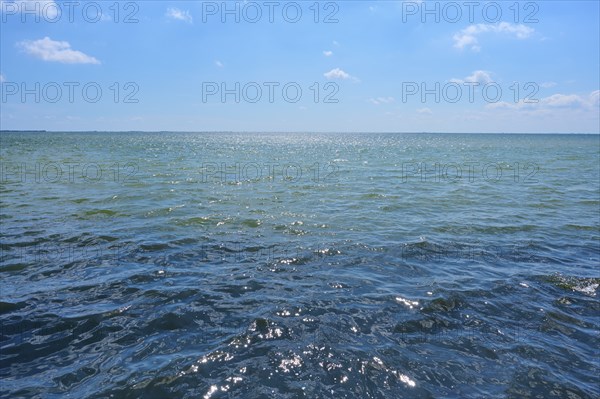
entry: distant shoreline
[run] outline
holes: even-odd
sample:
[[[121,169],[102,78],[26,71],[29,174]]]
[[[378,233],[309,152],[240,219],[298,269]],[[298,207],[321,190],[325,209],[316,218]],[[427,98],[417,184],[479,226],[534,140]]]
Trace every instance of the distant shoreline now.
[[[44,130],[0,130],[0,133],[8,132],[27,133],[45,133],[49,131]]]
[[[238,131],[167,131],[163,130],[159,131],[141,131],[129,130],[125,131],[113,130],[81,130],[66,131],[42,130],[19,130],[1,129],[0,133],[69,133],[126,133],[124,134],[137,133],[151,134],[166,133],[199,134],[387,134],[431,134],[435,135],[458,134],[479,135],[483,134],[496,135],[600,135],[600,132],[593,133],[587,132],[571,132],[567,133],[561,132],[552,132],[554,133],[544,132],[529,133],[521,132],[430,132],[370,132],[364,131],[352,132],[330,131]]]

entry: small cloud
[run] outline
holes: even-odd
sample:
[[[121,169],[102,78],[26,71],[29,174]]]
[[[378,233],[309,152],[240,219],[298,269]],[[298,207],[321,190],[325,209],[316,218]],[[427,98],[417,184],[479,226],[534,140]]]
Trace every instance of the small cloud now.
[[[541,99],[538,103],[542,106],[557,108],[562,108],[567,107],[571,108],[576,107],[583,107],[597,110],[599,103],[599,95],[600,91],[597,90],[590,93],[587,97],[574,94],[555,94]]]
[[[328,79],[350,79],[351,77],[349,74],[339,68],[335,68],[323,74]]]
[[[183,21],[188,23],[192,23],[193,19],[188,10],[181,10],[177,8],[168,8],[166,13],[165,16],[171,19]]]
[[[339,47],[340,45],[335,39],[332,43],[334,46]]]
[[[393,102],[396,100],[392,97],[378,97],[376,98],[370,98],[368,101],[375,105],[386,104],[388,104]]]
[[[220,68],[223,68],[224,66],[224,64],[218,60],[216,60],[215,63],[216,66]]]
[[[521,40],[529,37],[533,34],[534,29],[522,24],[514,24],[506,22],[502,22],[498,24],[485,24],[481,23],[468,26],[457,33],[453,35],[454,47],[462,50],[469,45],[473,51],[479,51],[481,48],[479,44],[478,38],[481,34],[490,32],[493,33],[502,33],[512,35]]]
[[[559,94],[554,94],[554,95],[541,99],[542,103],[551,107],[570,107],[574,106],[586,104],[586,100],[578,95],[573,94],[569,95]]]
[[[455,78],[451,79],[450,82],[457,83],[461,84],[466,82],[473,83],[478,83],[482,85],[492,82],[492,79],[489,72],[481,70],[475,70],[472,74],[468,76],[463,79],[459,79]]]
[[[323,50],[323,54],[327,57],[329,57],[333,55],[333,52],[328,50],[324,51]]]
[[[555,82],[544,82],[539,85],[539,86],[543,88],[550,88],[555,86],[558,84]]]
[[[490,109],[497,109],[518,110],[524,108],[529,103],[523,103],[525,102],[521,101],[517,103],[513,103],[505,101],[500,101],[498,102],[486,104],[485,108]]]
[[[0,83],[2,83],[6,81],[5,77],[1,72],[0,74]]]
[[[358,79],[352,76],[339,68],[334,68],[328,72],[324,73],[324,75],[327,79],[332,80],[336,79],[345,80],[351,79],[352,80],[358,81]]]
[[[56,62],[71,64],[100,64],[100,61],[93,57],[76,50],[71,49],[71,45],[65,41],[55,41],[48,37],[45,37],[36,41],[26,40],[16,44],[20,47],[28,54],[45,61]]]
[[[432,115],[433,113],[433,112],[430,108],[427,107],[423,108],[417,109],[417,113],[424,115]]]
[[[522,100],[518,102],[499,102],[486,105],[486,108],[493,109],[524,110],[522,111],[549,111],[562,108],[577,109],[597,110],[600,103],[600,89],[592,92],[587,96],[583,96],[575,94],[562,94],[558,93],[538,100],[534,99]]]
[[[492,81],[492,80],[488,72],[482,70],[478,70],[473,72],[470,76],[465,77],[465,82],[476,82],[482,84],[486,84]]]

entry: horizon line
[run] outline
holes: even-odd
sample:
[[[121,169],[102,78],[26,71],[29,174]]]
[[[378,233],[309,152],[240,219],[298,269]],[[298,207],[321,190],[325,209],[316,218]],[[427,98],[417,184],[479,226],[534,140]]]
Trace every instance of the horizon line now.
[[[198,134],[217,133],[254,134],[260,133],[265,134],[476,134],[539,135],[545,134],[566,135],[570,134],[577,135],[600,135],[600,132],[447,132],[425,131],[415,132],[417,131],[280,131],[276,130],[264,131],[221,130],[53,130],[31,129],[0,129],[0,133],[194,133]]]

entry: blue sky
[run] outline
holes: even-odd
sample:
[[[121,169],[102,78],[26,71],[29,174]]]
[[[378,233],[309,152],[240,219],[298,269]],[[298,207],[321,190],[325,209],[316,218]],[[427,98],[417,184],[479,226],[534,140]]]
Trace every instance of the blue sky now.
[[[479,2],[341,1],[255,2],[169,1],[1,1],[0,77],[2,89],[0,124],[1,129],[235,131],[506,132],[599,132],[600,9],[598,1]]]

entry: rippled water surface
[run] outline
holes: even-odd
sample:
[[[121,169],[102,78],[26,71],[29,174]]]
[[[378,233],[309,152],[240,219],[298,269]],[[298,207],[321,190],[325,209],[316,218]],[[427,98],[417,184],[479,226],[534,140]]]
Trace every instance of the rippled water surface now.
[[[575,135],[286,134],[164,133],[1,133],[0,138],[0,276],[0,360],[1,396],[8,398],[488,398],[599,398],[600,298],[600,137]]]

